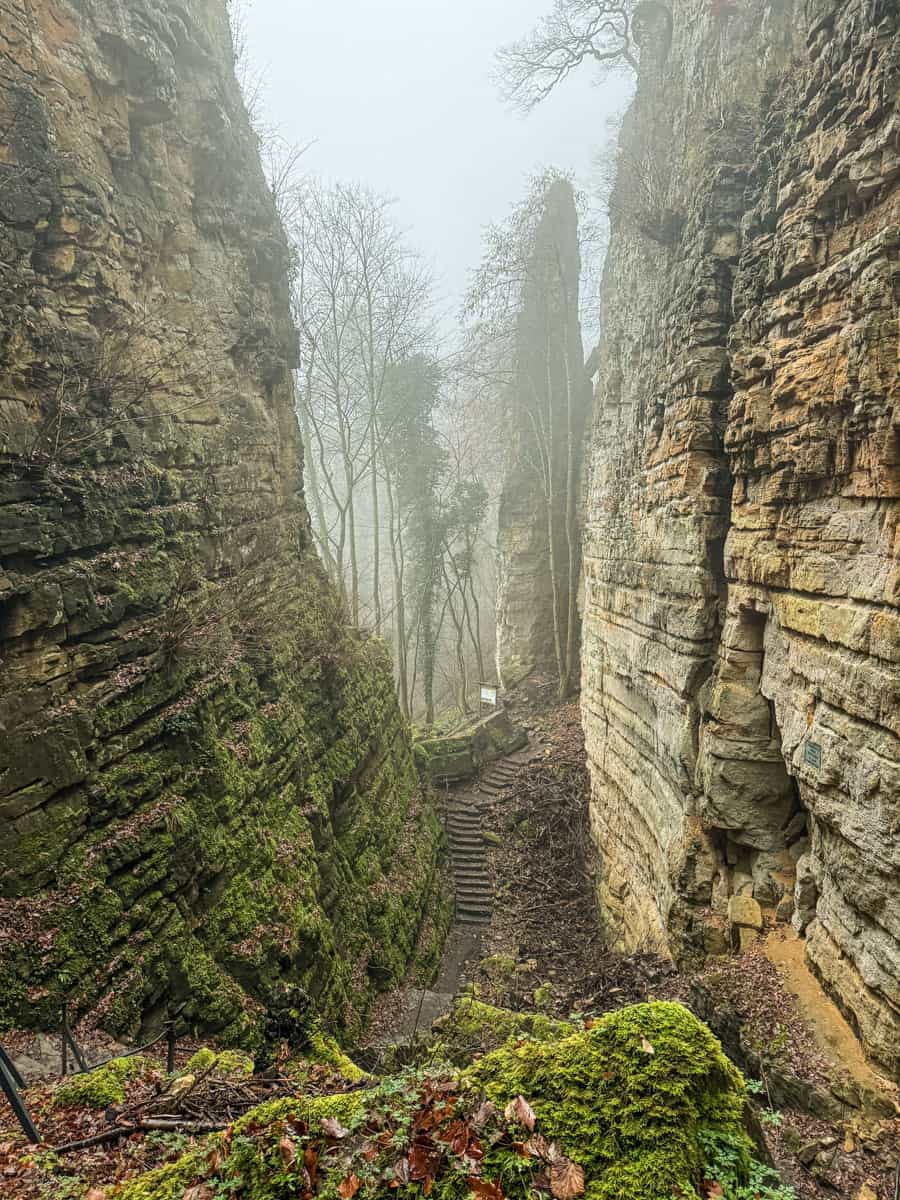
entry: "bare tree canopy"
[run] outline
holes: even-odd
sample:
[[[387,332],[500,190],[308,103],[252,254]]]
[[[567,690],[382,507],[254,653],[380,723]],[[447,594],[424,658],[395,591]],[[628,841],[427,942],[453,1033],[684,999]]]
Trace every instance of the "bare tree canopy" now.
[[[546,98],[557,85],[586,60],[596,62],[606,69],[625,66],[637,71],[637,47],[633,35],[632,20],[637,0],[555,0],[552,10],[523,38],[500,49],[497,55],[497,75],[504,98],[527,113]]]

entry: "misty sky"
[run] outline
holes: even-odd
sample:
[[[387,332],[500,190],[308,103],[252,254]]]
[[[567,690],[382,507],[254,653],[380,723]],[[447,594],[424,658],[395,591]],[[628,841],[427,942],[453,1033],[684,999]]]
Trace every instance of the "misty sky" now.
[[[248,54],[252,67],[265,75],[264,117],[292,142],[318,141],[303,160],[310,172],[332,180],[360,181],[397,198],[397,213],[413,244],[428,256],[436,271],[442,304],[456,309],[470,270],[478,263],[481,227],[504,216],[511,204],[522,196],[529,173],[548,165],[574,170],[582,187],[591,185],[595,155],[607,140],[606,118],[627,103],[628,82],[620,75],[593,87],[591,68],[585,67],[527,119],[507,110],[489,76],[495,48],[527,31],[552,0],[315,0],[246,0],[243,5]]]

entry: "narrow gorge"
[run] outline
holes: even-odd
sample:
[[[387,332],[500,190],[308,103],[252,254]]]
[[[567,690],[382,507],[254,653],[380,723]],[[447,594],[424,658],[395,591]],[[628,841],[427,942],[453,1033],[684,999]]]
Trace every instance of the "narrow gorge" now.
[[[449,55],[458,32],[449,14],[341,11],[317,113],[354,180],[391,155],[423,172],[441,244],[415,250],[389,191],[335,179],[262,118],[247,47],[271,19],[281,42],[296,18],[315,44],[330,14],[235,0],[0,0],[0,1084],[0,1195],[30,1200],[372,1200],[394,1193],[403,1200],[898,1200],[900,1150],[900,15],[896,0],[546,0],[533,33],[492,53],[506,99],[530,111],[593,69],[616,134],[587,190],[582,167],[540,167],[504,221],[495,202],[554,125],[492,125],[488,102]],[[447,128],[414,118],[434,92],[441,115],[483,126],[497,194],[487,195],[476,139],[447,196],[427,173]],[[374,131],[372,118],[409,39],[402,128]],[[471,201],[483,255],[464,290],[450,268]],[[594,154],[603,139],[583,97],[552,138],[564,158],[574,124]],[[411,68],[435,53],[426,97]]]

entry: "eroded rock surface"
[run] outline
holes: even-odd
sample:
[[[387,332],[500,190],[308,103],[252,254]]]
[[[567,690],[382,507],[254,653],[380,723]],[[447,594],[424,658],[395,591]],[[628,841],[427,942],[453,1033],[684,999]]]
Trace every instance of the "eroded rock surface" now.
[[[411,956],[434,872],[437,820],[422,804],[384,648],[349,633],[310,543],[293,406],[294,332],[290,321],[286,248],[234,76],[225,0],[39,0],[0,0],[0,963],[4,979],[0,1023],[57,1024],[62,997],[114,1030],[132,1033],[171,1002],[187,1001],[184,1020],[241,1037],[260,1030],[265,1007],[296,1011],[311,1003],[335,1025],[355,1029],[375,988],[399,978]]]
[[[897,138],[898,14],[890,0],[720,4],[675,0],[665,45],[646,46],[636,101],[627,117],[604,296],[586,536],[583,713],[593,784],[592,821],[602,861],[600,897],[610,932],[625,946],[647,945],[690,961],[754,936],[757,902],[765,918],[790,921],[806,935],[807,957],[880,1066],[896,1074],[900,1041],[900,631],[897,535],[900,456],[897,357],[900,161]]]
[[[524,260],[517,268],[525,277],[516,332],[515,366],[507,400],[508,428],[504,429],[503,477],[498,516],[497,653],[499,675],[505,686],[514,686],[536,669],[560,680],[564,695],[577,678],[579,637],[577,598],[580,558],[577,511],[580,505],[585,426],[591,402],[590,384],[584,369],[578,293],[580,264],[577,204],[570,183],[558,178],[546,191]]]

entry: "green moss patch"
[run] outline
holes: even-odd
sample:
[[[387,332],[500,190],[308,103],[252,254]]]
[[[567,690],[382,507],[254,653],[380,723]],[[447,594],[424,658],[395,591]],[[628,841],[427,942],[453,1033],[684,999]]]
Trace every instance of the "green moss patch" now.
[[[100,1109],[122,1103],[125,1098],[125,1083],[144,1074],[152,1065],[147,1059],[140,1056],[115,1059],[94,1070],[74,1076],[55,1089],[51,1102],[57,1107],[88,1107]]]
[[[589,1029],[569,1033],[557,1027],[549,1040],[518,1036],[463,1070],[409,1070],[371,1087],[337,1095],[276,1100],[247,1114],[228,1132],[172,1165],[120,1187],[113,1195],[121,1200],[180,1200],[185,1187],[206,1183],[212,1195],[236,1194],[247,1200],[279,1200],[311,1194],[331,1200],[356,1196],[395,1195],[405,1200],[432,1194],[440,1200],[463,1200],[471,1194],[489,1200],[523,1200],[552,1195],[557,1200],[674,1200],[700,1200],[718,1182],[725,1200],[740,1200],[751,1194],[762,1200],[788,1200],[756,1161],[742,1121],[746,1099],[742,1079],[707,1028],[681,1005],[651,1002],[604,1016]]]
[[[182,1074],[207,1074],[226,1079],[239,1079],[248,1077],[253,1074],[254,1066],[253,1059],[243,1052],[234,1050],[214,1051],[204,1046],[192,1056],[185,1065]]]
[[[450,1014],[436,1022],[437,1037],[430,1049],[431,1059],[463,1066],[477,1056],[497,1049],[510,1040],[537,1040],[550,1044],[576,1032],[575,1025],[551,1019],[541,1013],[517,1012],[483,1003],[472,997],[464,997],[458,1000]]]
[[[330,1067],[336,1071],[350,1083],[356,1083],[365,1078],[365,1073],[344,1053],[335,1039],[325,1034],[318,1026],[312,1032],[310,1038],[310,1057],[312,1062]]]

